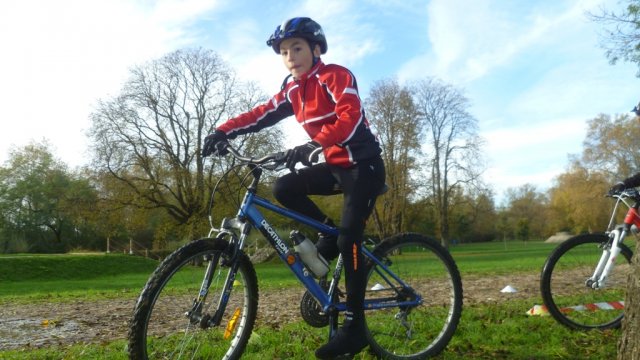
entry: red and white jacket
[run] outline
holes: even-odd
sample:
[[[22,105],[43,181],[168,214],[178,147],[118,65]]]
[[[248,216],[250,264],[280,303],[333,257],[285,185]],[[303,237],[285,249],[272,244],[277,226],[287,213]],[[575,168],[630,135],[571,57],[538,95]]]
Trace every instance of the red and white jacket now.
[[[341,66],[332,64],[326,65],[319,61],[312,69],[298,80],[286,82],[279,93],[275,95],[266,103],[258,106],[248,112],[228,120],[217,128],[231,138],[273,125],[283,119],[293,115],[306,131],[311,139],[322,146],[326,162],[331,165],[349,167],[361,160],[368,159],[379,155],[381,150],[376,138],[371,131],[360,100],[355,78],[349,70]]]

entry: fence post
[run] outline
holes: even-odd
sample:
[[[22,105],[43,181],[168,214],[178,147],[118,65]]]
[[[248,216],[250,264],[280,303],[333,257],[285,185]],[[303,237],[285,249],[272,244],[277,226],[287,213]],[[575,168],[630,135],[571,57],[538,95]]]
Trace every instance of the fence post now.
[[[132,238],[130,238],[129,245],[129,255],[133,255],[133,242]]]

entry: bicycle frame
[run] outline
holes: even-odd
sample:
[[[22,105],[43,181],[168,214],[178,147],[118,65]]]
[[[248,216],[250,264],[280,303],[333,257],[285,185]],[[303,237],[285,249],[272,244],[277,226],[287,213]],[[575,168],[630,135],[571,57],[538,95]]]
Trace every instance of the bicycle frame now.
[[[279,206],[256,194],[258,184],[262,170],[256,166],[251,166],[254,179],[248,187],[235,219],[224,218],[220,229],[211,228],[209,238],[215,232],[232,234],[234,229],[240,232],[237,247],[241,250],[252,227],[258,229],[276,251],[281,259],[290,269],[303,285],[320,304],[325,312],[332,310],[346,311],[346,303],[342,302],[334,303],[332,300],[342,268],[342,257],[340,256],[337,263],[329,290],[325,291],[305,267],[300,257],[277,233],[258,209],[262,208],[311,227],[321,232],[338,236],[338,229],[327,225],[294,211]],[[402,306],[410,307],[420,305],[423,300],[417,293],[414,299],[406,301],[392,301],[393,299],[383,299],[365,300],[365,309],[377,309]],[[404,288],[412,290],[412,288],[403,281],[369,251],[366,247],[362,246],[361,250],[365,258],[369,259],[377,265],[376,271],[390,284],[390,277]],[[227,279],[225,293],[229,293],[233,284],[233,279]],[[222,300],[219,309],[223,309],[226,304],[227,295]],[[206,291],[203,287],[202,291]]]
[[[603,253],[592,276],[586,280],[585,285],[594,289],[605,287],[607,278],[614,266],[615,260],[620,253],[621,249],[619,245],[627,235],[633,224],[640,229],[640,216],[638,212],[639,203],[637,202],[631,205],[625,200],[625,192],[621,194],[612,196],[617,198],[608,227],[607,233],[610,239],[607,245],[603,246]],[[619,206],[622,201],[629,209],[624,219],[624,223],[620,226],[614,227],[615,217]]]

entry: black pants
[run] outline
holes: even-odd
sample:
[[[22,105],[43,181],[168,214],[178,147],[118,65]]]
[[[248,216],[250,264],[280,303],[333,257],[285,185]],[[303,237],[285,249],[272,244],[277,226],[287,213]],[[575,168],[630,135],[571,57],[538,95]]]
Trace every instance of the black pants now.
[[[361,161],[349,168],[343,168],[322,163],[302,169],[297,173],[290,173],[277,179],[273,191],[276,198],[283,206],[301,213],[321,222],[325,221],[327,217],[307,195],[324,195],[343,194],[343,205],[337,244],[330,246],[319,246],[320,253],[328,260],[335,258],[340,252],[344,262],[347,296],[347,310],[360,320],[364,309],[364,296],[366,284],[366,276],[363,256],[360,251],[363,239],[363,234],[367,219],[371,213],[377,196],[383,188],[385,181],[385,174],[384,163],[380,157]]]

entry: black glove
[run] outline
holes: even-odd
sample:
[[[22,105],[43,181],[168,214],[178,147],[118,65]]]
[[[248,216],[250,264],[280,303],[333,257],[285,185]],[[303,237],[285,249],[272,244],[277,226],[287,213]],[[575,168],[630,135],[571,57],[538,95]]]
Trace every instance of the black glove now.
[[[624,182],[618,182],[610,188],[609,193],[611,195],[619,194],[625,190],[626,188],[626,184],[625,186]]]
[[[311,166],[313,162],[316,162],[318,158],[318,155],[321,149],[319,144],[315,141],[311,141],[302,145],[297,146],[291,149],[287,150],[286,155],[286,167],[290,169],[293,173],[296,163],[299,162],[306,166]]]
[[[227,139],[227,135],[223,132],[217,129],[215,132],[205,137],[202,152],[202,156],[206,157],[212,154],[217,154],[221,156],[227,155],[228,151],[226,148],[228,145]]]

